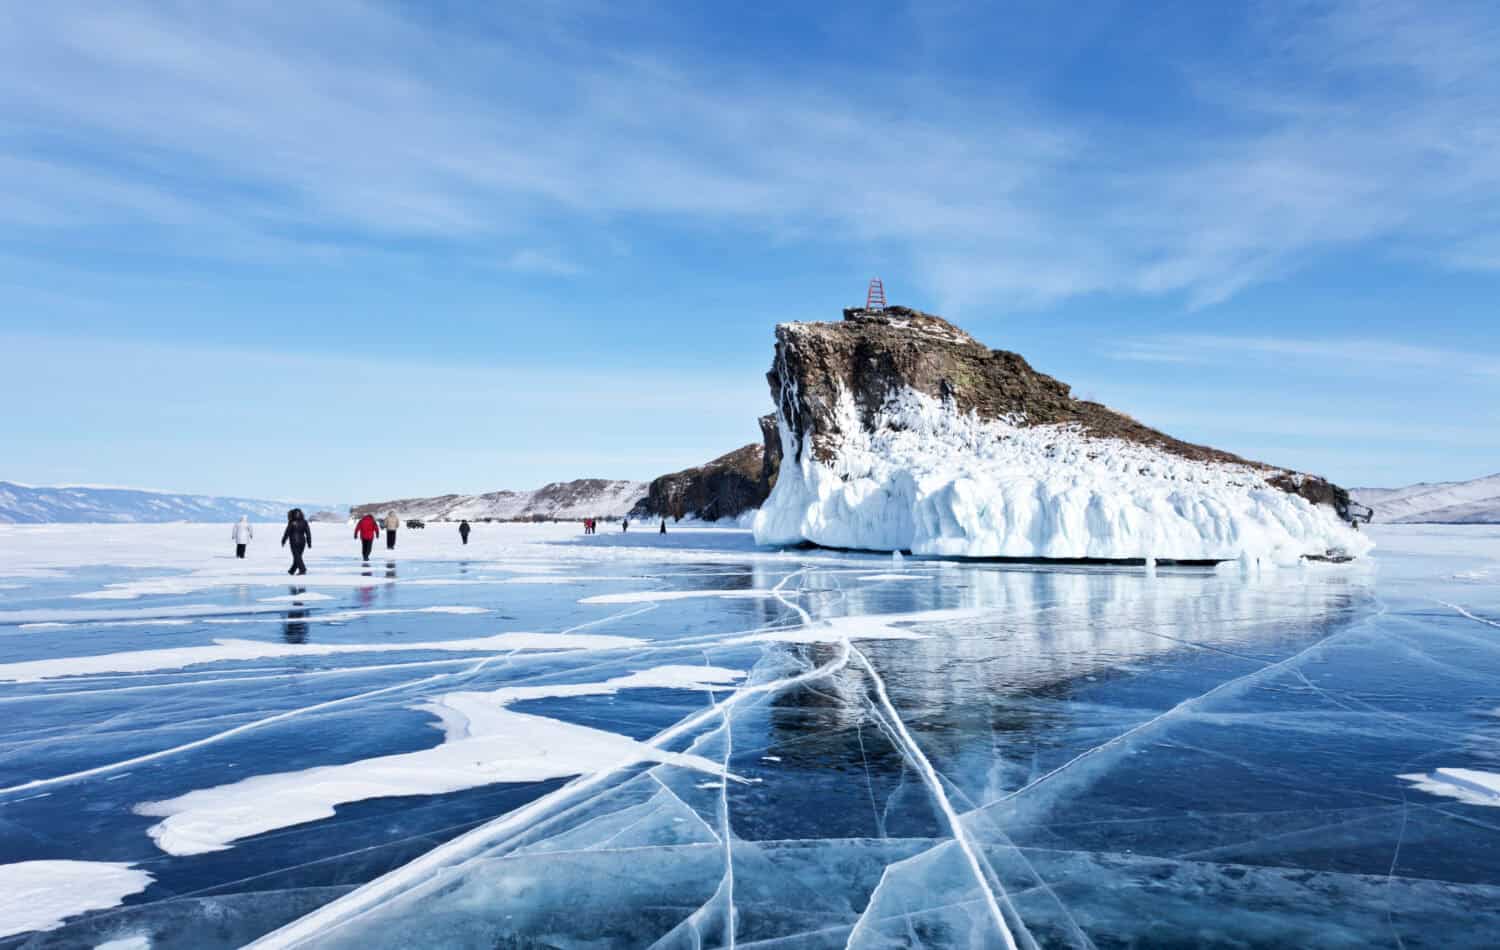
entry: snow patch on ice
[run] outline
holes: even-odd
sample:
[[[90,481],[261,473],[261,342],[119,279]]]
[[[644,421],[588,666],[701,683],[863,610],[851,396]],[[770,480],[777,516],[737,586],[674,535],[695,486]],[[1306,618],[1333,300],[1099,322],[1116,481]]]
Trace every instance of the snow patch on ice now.
[[[1300,556],[1338,550],[1361,556],[1374,546],[1367,536],[1351,529],[1331,510],[1267,485],[1263,472],[1244,466],[1187,460],[1150,446],[1086,435],[1075,426],[1025,426],[1020,419],[986,420],[909,389],[892,397],[869,430],[862,422],[850,393],[842,392],[838,409],[842,439],[832,463],[818,462],[781,421],[784,458],[775,488],[754,522],[755,538],[761,544],[790,544],[806,541],[837,548],[910,551],[922,555],[978,557],[1228,559],[1246,555],[1277,563],[1295,563]]]
[[[85,912],[118,906],[126,897],[144,890],[153,880],[152,875],[129,864],[65,860],[40,860],[0,865],[0,937],[58,927],[65,919]]]
[[[224,850],[245,837],[333,816],[338,805],[374,798],[442,794],[501,782],[531,782],[621,768],[637,762],[659,762],[731,778],[722,765],[697,755],[664,751],[620,734],[511,710],[506,704],[543,697],[605,695],[627,688],[715,689],[742,677],[742,671],[706,666],[663,666],[596,683],[509,687],[490,692],[454,692],[418,707],[436,716],[445,741],[434,748],[293,772],[257,776],[234,783],[194,791],[170,800],[138,804],[138,814],[165,818],[147,831],[162,850],[178,856]]]
[[[691,665],[665,665],[600,682],[575,684],[553,684],[530,686],[503,687],[490,693],[498,702],[506,705],[530,699],[612,695],[623,689],[647,688],[710,689],[716,686],[729,686],[744,676],[743,671],[711,666]]]
[[[1397,776],[1402,780],[1411,783],[1415,788],[1434,795],[1452,798],[1469,804],[1494,807],[1500,807],[1500,773],[1460,768],[1439,768],[1430,773],[1410,773]]]
[[[624,636],[513,632],[483,638],[405,643],[395,642],[372,644],[319,644],[220,639],[210,646],[183,647],[88,656],[55,658],[0,664],[0,682],[31,682],[68,676],[147,672],[182,668],[208,663],[278,658],[397,652],[478,652],[603,650],[643,646],[644,640]]]
[[[209,616],[198,617],[196,611],[192,620],[185,619],[85,620],[32,622],[19,624],[19,630],[58,629],[82,626],[108,625],[114,627],[152,627],[185,626],[195,623],[214,625],[234,625],[284,622],[286,607],[271,608],[254,607],[249,610],[252,616],[244,617]],[[431,606],[418,608],[362,608],[322,613],[313,613],[298,619],[305,623],[321,623],[346,622],[375,616],[422,613],[456,615],[478,615],[490,612],[489,608],[473,606]],[[231,612],[243,608],[218,608],[222,612]],[[133,615],[128,611],[119,615]]]
[[[585,582],[609,582],[640,581],[642,577],[618,575],[562,575],[549,573],[547,574],[525,575],[506,578],[500,583],[509,584],[546,585],[561,585]]]
[[[35,625],[44,623],[97,622],[113,622],[149,619],[205,617],[209,616],[254,613],[269,613],[285,610],[284,605],[256,605],[190,604],[124,609],[81,609],[47,608],[11,611],[0,611],[0,624]]]
[[[597,595],[584,598],[578,602],[582,604],[629,604],[711,597],[732,599],[736,598],[755,599],[775,598],[775,592],[764,589],[732,589],[730,590],[667,590],[632,592]]]

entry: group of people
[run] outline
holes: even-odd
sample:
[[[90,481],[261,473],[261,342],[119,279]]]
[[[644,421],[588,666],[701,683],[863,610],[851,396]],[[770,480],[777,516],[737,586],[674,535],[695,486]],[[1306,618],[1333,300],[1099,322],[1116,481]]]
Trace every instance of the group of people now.
[[[354,527],[354,537],[361,541],[363,560],[369,560],[374,541],[382,528],[371,513],[366,513]],[[400,520],[395,512],[389,512],[384,520],[387,550],[394,550],[396,544],[397,532],[400,527]]]
[[[583,518],[584,534],[589,535],[597,533],[597,518]],[[621,519],[622,533],[627,533],[630,526],[630,518],[627,516]],[[667,533],[665,519],[663,516],[659,528],[659,533],[663,534]]]
[[[281,547],[290,547],[292,562],[287,574],[303,575],[308,572],[303,559],[303,552],[311,547],[311,530],[309,522],[300,508],[288,510],[286,526],[281,539]],[[375,539],[379,536],[383,525],[367,512],[354,526],[354,537],[360,541],[362,560],[369,561]],[[231,538],[235,546],[235,557],[242,560],[246,557],[248,545],[253,540],[254,532],[248,516],[244,516],[231,528]],[[394,550],[401,521],[395,512],[389,512],[383,522],[387,550]],[[457,527],[462,544],[467,545],[472,529],[468,521],[463,519]]]
[[[288,573],[294,575],[307,574],[307,569],[302,558],[304,551],[311,547],[311,531],[309,523],[300,508],[288,510],[287,523],[280,542],[283,547],[290,547],[293,561]],[[382,524],[370,513],[365,513],[355,525],[353,536],[360,541],[362,559],[368,562],[375,541],[382,529]],[[247,516],[243,516],[232,528],[231,536],[236,548],[235,558],[244,559],[248,545],[253,538],[253,529]],[[388,512],[383,522],[387,550],[394,550],[401,522],[396,512]],[[462,544],[467,546],[472,529],[467,520],[462,520],[457,528]],[[583,522],[585,534],[597,534],[598,518],[585,518]],[[628,532],[630,525],[629,517],[621,519],[622,532]],[[666,534],[666,522],[663,516],[658,533]]]

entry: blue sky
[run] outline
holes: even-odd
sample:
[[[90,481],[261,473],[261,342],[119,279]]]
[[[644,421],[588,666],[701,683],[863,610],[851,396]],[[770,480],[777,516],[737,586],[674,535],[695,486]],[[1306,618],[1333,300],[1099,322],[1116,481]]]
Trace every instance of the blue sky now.
[[[1175,434],[1356,485],[1470,478],[1500,470],[1500,12],[1491,3],[899,4],[374,3],[5,4],[0,19],[0,349],[0,478],[334,500],[521,487],[581,476],[645,478],[700,462],[756,438],[776,322],[836,318],[879,273],[893,301],[947,315],[993,347],[1017,350],[1075,388]]]

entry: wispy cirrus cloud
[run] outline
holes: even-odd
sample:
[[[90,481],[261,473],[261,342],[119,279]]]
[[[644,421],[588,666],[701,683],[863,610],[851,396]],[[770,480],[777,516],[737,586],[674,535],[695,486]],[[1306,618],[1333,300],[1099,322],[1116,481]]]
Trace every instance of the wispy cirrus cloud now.
[[[1110,348],[1106,354],[1116,359],[1149,363],[1211,364],[1246,360],[1307,360],[1336,371],[1341,368],[1431,371],[1500,379],[1500,355],[1428,347],[1393,341],[1350,339],[1302,339],[1285,337],[1185,334],[1126,340]]]
[[[1210,120],[1119,120],[1067,110],[1008,75],[983,88],[947,81],[939,48],[913,64],[910,80],[839,63],[782,77],[749,60],[709,57],[617,27],[626,13],[590,6],[500,8],[461,26],[378,2],[348,0],[273,9],[255,4],[12,7],[0,40],[8,71],[0,98],[0,221],[25,235],[28,247],[60,253],[144,233],[165,253],[229,257],[433,242],[491,254],[526,272],[560,275],[533,252],[502,249],[567,247],[579,233],[609,236],[647,222],[666,229],[731,228],[758,238],[892,248],[948,310],[976,302],[1039,306],[1084,294],[1175,295],[1204,306],[1297,270],[1322,251],[1370,243],[1460,269],[1500,268],[1494,234],[1500,222],[1500,100],[1499,13],[1486,5],[1379,2],[1257,7],[1243,52],[1256,70],[1180,51],[1176,91]],[[987,15],[983,7],[947,11],[944,43]],[[589,270],[586,249],[564,260],[573,273]]]
[[[576,276],[583,272],[581,267],[559,254],[544,250],[532,248],[523,248],[510,255],[504,262],[504,266],[508,269],[525,273],[531,273],[557,277],[569,277]]]

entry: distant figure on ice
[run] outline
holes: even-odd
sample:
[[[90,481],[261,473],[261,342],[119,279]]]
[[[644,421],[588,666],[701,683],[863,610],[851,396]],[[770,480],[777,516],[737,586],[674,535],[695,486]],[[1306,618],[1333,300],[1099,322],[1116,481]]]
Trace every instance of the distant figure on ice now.
[[[400,525],[400,520],[395,512],[393,511],[388,513],[385,520],[386,540],[387,550],[393,550],[396,544],[396,533]]]
[[[288,574],[306,575],[307,569],[302,558],[303,550],[311,547],[311,536],[310,527],[301,509],[297,508],[288,511],[288,523],[281,540],[282,547],[290,545],[292,556],[292,562]]]
[[[629,522],[628,516],[627,517],[622,518],[622,533],[628,532]]]
[[[236,557],[243,560],[246,556],[247,544],[253,539],[253,529],[250,524],[247,516],[242,516],[239,522],[235,524],[232,530],[232,538],[236,546]]]
[[[361,541],[362,553],[362,559],[368,562],[374,541],[379,532],[379,526],[372,514],[368,513],[356,524],[353,535]]]
[[[467,545],[469,537],[471,531],[471,527],[467,520],[462,520],[458,529],[461,539],[463,545]]]
[[[667,530],[664,516],[660,522],[659,533],[662,534],[666,534]]]

